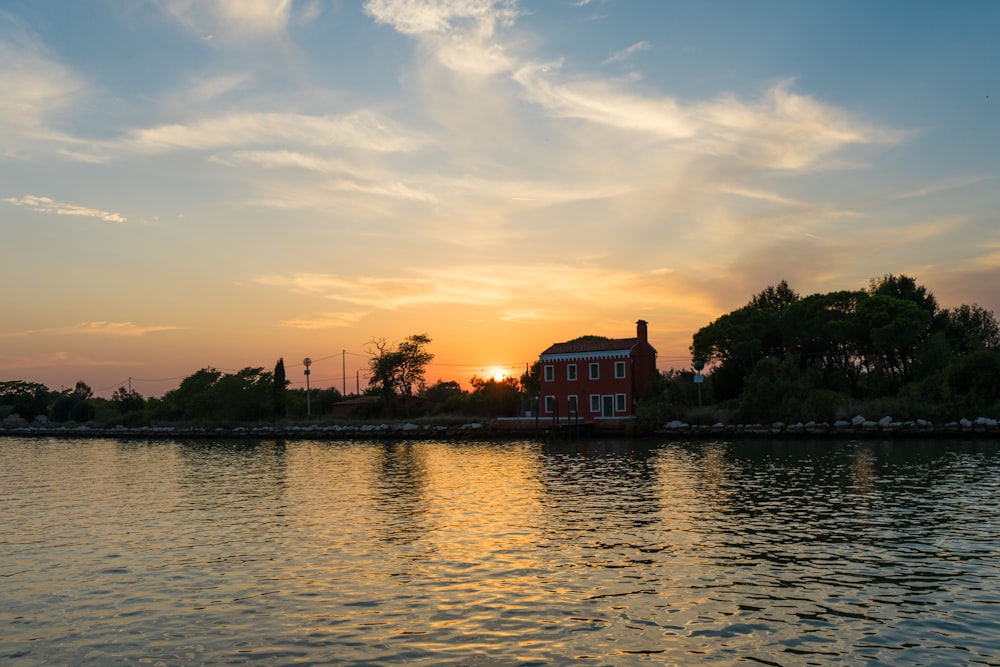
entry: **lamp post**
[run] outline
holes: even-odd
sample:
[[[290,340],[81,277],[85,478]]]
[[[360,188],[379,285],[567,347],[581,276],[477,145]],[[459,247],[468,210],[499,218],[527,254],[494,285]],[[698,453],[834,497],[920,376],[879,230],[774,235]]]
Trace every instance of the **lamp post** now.
[[[311,418],[310,382],[309,381],[310,371],[309,367],[313,361],[308,357],[303,360],[303,364],[305,367],[304,374],[306,378],[307,390],[307,418]]]
[[[705,366],[705,362],[699,359],[694,361],[693,366],[696,372],[694,376],[694,382],[697,384],[699,407],[702,407],[702,390],[701,388],[704,380],[704,376],[701,373]]]

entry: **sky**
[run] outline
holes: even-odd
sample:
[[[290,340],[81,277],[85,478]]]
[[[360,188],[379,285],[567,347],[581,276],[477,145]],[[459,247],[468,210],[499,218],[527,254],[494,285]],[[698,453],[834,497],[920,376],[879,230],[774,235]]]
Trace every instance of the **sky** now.
[[[862,287],[888,273],[913,276],[948,307],[974,303],[1000,313],[1000,39],[1000,3],[848,0],[805,2],[583,0],[4,0],[0,3],[0,380],[38,381],[57,391],[83,379],[101,396],[125,385],[147,397],[161,395],[201,368],[273,367],[283,357],[293,387],[305,386],[302,359],[312,357],[311,387],[364,388],[370,343],[425,333],[432,339],[428,382],[521,373],[548,345],[586,335],[634,337],[636,320],[646,320],[661,370],[689,368],[692,334],[782,279],[802,295]]]

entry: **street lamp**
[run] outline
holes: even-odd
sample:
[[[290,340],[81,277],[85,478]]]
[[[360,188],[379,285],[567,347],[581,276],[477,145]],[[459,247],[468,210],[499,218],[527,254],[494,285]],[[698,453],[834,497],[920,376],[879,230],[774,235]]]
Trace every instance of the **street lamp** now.
[[[694,376],[694,381],[697,385],[698,391],[699,408],[702,406],[702,385],[704,381],[704,377],[701,372],[705,366],[705,362],[699,359],[694,361],[693,366],[696,372]]]
[[[304,374],[306,378],[307,390],[307,418],[311,418],[310,382],[309,381],[310,371],[309,367],[313,361],[308,357],[303,360],[303,364],[305,367]]]

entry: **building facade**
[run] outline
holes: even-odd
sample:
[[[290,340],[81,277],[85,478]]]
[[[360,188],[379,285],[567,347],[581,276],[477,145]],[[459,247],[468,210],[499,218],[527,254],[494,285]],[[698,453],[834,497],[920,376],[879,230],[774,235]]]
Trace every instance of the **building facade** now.
[[[656,351],[648,342],[647,322],[640,320],[637,324],[636,337],[617,339],[584,338],[552,345],[540,355],[540,384],[539,411],[540,417],[561,421],[576,421],[589,422],[604,419],[621,419],[635,417],[637,404],[645,395],[657,376]]]

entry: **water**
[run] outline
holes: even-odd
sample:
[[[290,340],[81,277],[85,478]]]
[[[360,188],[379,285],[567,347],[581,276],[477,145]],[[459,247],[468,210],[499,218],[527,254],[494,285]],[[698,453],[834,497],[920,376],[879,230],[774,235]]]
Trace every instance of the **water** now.
[[[31,440],[0,438],[0,663],[19,665],[195,664],[628,665],[640,662],[668,665],[1000,665],[1000,443],[867,443],[825,442],[675,443],[664,441],[575,443],[147,442],[104,440]]]

